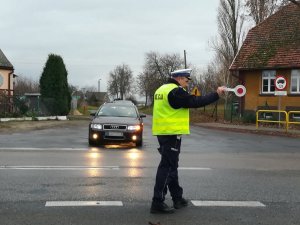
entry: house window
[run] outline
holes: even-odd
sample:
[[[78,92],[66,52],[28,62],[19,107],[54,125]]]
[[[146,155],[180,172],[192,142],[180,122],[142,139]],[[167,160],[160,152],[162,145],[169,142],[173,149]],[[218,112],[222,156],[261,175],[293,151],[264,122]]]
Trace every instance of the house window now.
[[[3,85],[4,81],[4,79],[2,75],[0,73],[0,87]]]
[[[290,87],[291,87],[290,91],[291,93],[295,93],[300,94],[300,70],[292,70],[291,75],[291,82]]]
[[[266,70],[262,72],[262,93],[266,94],[273,93],[274,93],[275,89],[275,83],[274,85],[276,71],[274,70]]]

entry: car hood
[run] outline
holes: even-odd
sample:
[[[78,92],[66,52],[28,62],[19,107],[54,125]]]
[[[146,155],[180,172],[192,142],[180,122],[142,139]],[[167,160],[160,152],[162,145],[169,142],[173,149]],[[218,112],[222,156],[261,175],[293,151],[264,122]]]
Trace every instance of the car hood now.
[[[107,124],[121,124],[134,125],[140,123],[140,122],[138,118],[122,117],[111,117],[104,116],[100,117],[95,117],[92,121],[92,123]]]

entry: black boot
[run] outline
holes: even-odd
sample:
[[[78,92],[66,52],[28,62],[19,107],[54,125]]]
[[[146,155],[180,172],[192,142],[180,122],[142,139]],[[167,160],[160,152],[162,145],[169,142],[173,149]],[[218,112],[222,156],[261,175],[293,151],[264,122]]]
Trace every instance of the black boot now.
[[[157,214],[169,214],[174,213],[174,208],[169,207],[168,205],[163,202],[152,202],[150,213]]]
[[[187,200],[183,198],[178,198],[180,199],[175,199],[173,200],[173,204],[175,209],[178,209],[188,206],[188,200]]]

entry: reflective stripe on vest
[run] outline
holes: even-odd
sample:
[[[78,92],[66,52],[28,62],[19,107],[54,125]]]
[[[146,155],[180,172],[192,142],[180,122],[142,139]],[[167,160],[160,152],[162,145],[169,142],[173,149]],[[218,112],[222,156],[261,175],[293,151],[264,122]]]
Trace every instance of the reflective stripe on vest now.
[[[153,115],[152,130],[153,135],[166,135],[185,134],[190,134],[189,127],[189,109],[185,108],[175,109],[171,107],[168,101],[168,95],[171,90],[178,87],[176,84],[166,84],[162,86],[155,92],[154,99]]]

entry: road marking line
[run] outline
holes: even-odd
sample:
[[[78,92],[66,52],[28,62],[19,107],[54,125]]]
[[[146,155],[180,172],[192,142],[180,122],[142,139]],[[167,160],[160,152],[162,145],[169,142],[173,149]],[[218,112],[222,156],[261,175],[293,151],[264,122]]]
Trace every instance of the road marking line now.
[[[120,170],[120,166],[101,166],[97,167],[83,166],[9,166],[3,165],[5,166],[0,166],[0,170]],[[178,170],[211,170],[211,168],[191,167],[179,167]],[[136,168],[134,167],[126,167],[125,169]],[[138,168],[136,169],[140,169],[142,168]]]
[[[98,167],[80,166],[0,166],[0,170],[119,170],[119,166],[104,166]]]
[[[194,206],[204,206],[221,207],[265,207],[267,206],[258,201],[201,201],[193,200],[191,201]]]
[[[211,168],[197,167],[179,167],[178,170],[211,170]]]
[[[43,148],[27,147],[23,148],[15,147],[0,147],[0,150],[6,150],[23,151],[50,151],[48,150],[56,151],[54,150],[59,151],[87,151],[91,149],[89,148],[62,148],[58,147],[48,148]]]
[[[45,205],[45,207],[59,207],[64,206],[62,207],[79,206],[123,206],[123,205],[122,201],[47,201]]]

